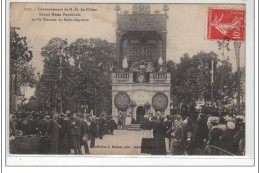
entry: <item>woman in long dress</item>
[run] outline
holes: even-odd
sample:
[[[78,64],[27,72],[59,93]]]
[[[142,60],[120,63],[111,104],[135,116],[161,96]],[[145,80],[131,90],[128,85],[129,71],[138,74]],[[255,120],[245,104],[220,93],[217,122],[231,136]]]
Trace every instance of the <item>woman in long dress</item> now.
[[[146,115],[145,114],[144,119],[141,123],[140,129],[141,127],[142,131],[142,136],[141,149],[141,153],[147,153],[151,154],[152,152],[152,143],[153,139],[152,134],[152,127],[150,122],[149,121],[149,117],[150,116]]]

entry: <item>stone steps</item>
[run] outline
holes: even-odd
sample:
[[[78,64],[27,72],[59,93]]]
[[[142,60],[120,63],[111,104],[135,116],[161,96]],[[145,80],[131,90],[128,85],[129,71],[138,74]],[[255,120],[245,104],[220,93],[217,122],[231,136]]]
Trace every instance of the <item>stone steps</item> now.
[[[127,130],[142,130],[140,128],[140,124],[131,124],[130,127],[127,128]]]

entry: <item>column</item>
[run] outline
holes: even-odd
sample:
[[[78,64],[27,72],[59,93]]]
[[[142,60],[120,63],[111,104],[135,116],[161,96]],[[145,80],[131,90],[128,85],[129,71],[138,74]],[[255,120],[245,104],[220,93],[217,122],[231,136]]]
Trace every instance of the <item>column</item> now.
[[[118,31],[116,33],[116,51],[117,65],[117,69],[121,69],[120,60],[120,45],[121,37],[121,33],[122,32]]]
[[[117,67],[118,69],[122,69],[122,45],[123,47],[122,42],[122,36],[127,32],[123,31],[116,31],[116,53],[117,63]]]
[[[166,67],[166,53],[167,39],[167,31],[163,31],[161,32],[162,42],[162,56],[163,60],[164,68]]]

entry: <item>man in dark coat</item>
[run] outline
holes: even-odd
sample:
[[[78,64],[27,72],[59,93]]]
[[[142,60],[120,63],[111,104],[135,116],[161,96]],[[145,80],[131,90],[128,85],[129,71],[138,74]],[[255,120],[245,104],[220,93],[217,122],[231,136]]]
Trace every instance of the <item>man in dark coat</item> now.
[[[91,119],[90,127],[90,131],[91,139],[90,148],[96,147],[95,146],[95,139],[97,132],[98,128],[97,130],[97,125],[95,121],[95,119],[93,116]]]
[[[40,119],[37,124],[37,128],[39,139],[39,153],[41,154],[45,154],[50,153],[50,143],[48,138],[47,137],[47,128],[49,121],[46,117],[47,116],[42,115],[41,114]]]
[[[166,116],[167,120],[166,122],[165,120],[166,130],[166,137],[168,140],[169,144],[168,148],[169,146],[169,150],[170,152],[171,144],[171,136],[173,124],[173,122],[170,115],[168,115]]]
[[[59,154],[69,154],[70,152],[69,134],[69,117],[67,117],[67,114],[63,115],[64,114],[61,114],[57,121],[61,126],[60,132],[59,145]]]
[[[244,151],[243,147],[245,146],[240,144],[244,144],[245,134],[245,128],[244,124],[245,125],[243,121],[239,119],[237,119],[236,122],[236,129],[235,127],[236,135],[235,133],[233,141],[235,153],[237,155],[242,155],[240,154],[245,155],[242,152]]]
[[[80,139],[83,126],[83,124],[82,120],[79,119],[76,114],[73,114],[70,119],[69,121],[70,137],[70,141],[71,139],[73,149],[75,154],[81,154],[81,149],[80,145],[81,139]]]
[[[109,119],[109,134],[112,135],[113,135],[114,129],[116,129],[117,125],[115,121],[116,120],[111,119],[110,121]]]
[[[222,129],[221,129],[218,127],[219,119],[218,117],[209,117],[208,122],[208,126],[210,130],[209,131],[209,137],[208,144],[210,151],[208,152],[212,155],[217,155],[219,152],[219,150],[213,147],[217,147],[220,148],[222,147],[219,139],[223,132]]]
[[[163,121],[163,119],[164,118],[160,117],[158,123],[156,123],[153,131],[154,141],[154,149],[153,154],[156,155],[166,155],[166,147],[165,140],[166,130],[167,132],[166,126]]]
[[[182,155],[183,153],[183,126],[181,125],[182,119],[183,118],[179,115],[178,114],[175,118],[174,124],[171,135],[172,139],[171,148],[171,154],[174,155]]]
[[[26,117],[22,119],[21,128],[22,133],[23,131],[23,135],[29,135],[30,133],[30,128],[29,123],[27,118]]]
[[[52,119],[49,122],[47,128],[47,132],[50,137],[51,143],[51,154],[58,154],[59,144],[59,135],[61,126],[57,122],[58,115],[56,114],[54,114]]]
[[[81,133],[81,145],[83,145],[85,150],[85,154],[90,154],[88,144],[87,142],[88,140],[87,132],[90,131],[89,127],[87,123],[87,121],[83,115],[82,114],[82,118],[81,118],[83,122],[83,125]]]
[[[34,116],[34,113],[31,113],[29,116],[29,121],[28,119],[29,127],[29,133],[32,134],[37,134],[37,121]]]
[[[106,123],[105,119],[101,116],[98,123],[99,127],[99,139],[103,139],[103,137],[105,129],[105,123]]]
[[[204,140],[207,140],[208,138],[208,134],[209,130],[207,124],[207,118],[205,114],[202,114],[197,118],[194,129],[192,136],[192,140],[193,154],[201,154],[202,149],[203,149],[204,144]]]
[[[234,142],[233,144],[235,132],[234,130],[235,128],[235,124],[232,122],[228,122],[227,125],[227,130],[223,132],[223,133],[220,137],[220,141],[223,148],[225,150],[229,152],[233,153],[235,152],[234,147]]]

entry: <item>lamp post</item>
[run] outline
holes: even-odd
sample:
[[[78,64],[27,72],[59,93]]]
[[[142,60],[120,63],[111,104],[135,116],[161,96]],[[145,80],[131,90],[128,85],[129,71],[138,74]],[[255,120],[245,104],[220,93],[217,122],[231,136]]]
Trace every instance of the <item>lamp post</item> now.
[[[60,92],[60,113],[62,113],[63,108],[62,105],[63,107],[62,102],[62,93],[63,95],[62,90],[62,82],[63,84],[62,79],[62,56],[60,56],[60,87],[61,85]]]
[[[121,7],[117,4],[114,9],[117,13],[118,16],[118,13],[121,9]]]
[[[214,86],[214,61],[212,58],[211,63],[211,101],[213,106],[214,99],[213,96],[214,98],[213,94]]]
[[[63,80],[62,82],[63,78],[63,60],[66,55],[65,49],[67,48],[63,45],[60,46],[61,50],[59,58],[60,62],[60,113],[64,112],[63,111]]]
[[[236,58],[237,66],[237,109],[239,115],[240,113],[240,79],[241,75],[240,68],[240,49],[242,42],[236,41],[234,41],[234,46]]]
[[[169,11],[169,8],[167,4],[164,4],[163,9],[163,10],[167,16],[167,11]]]

